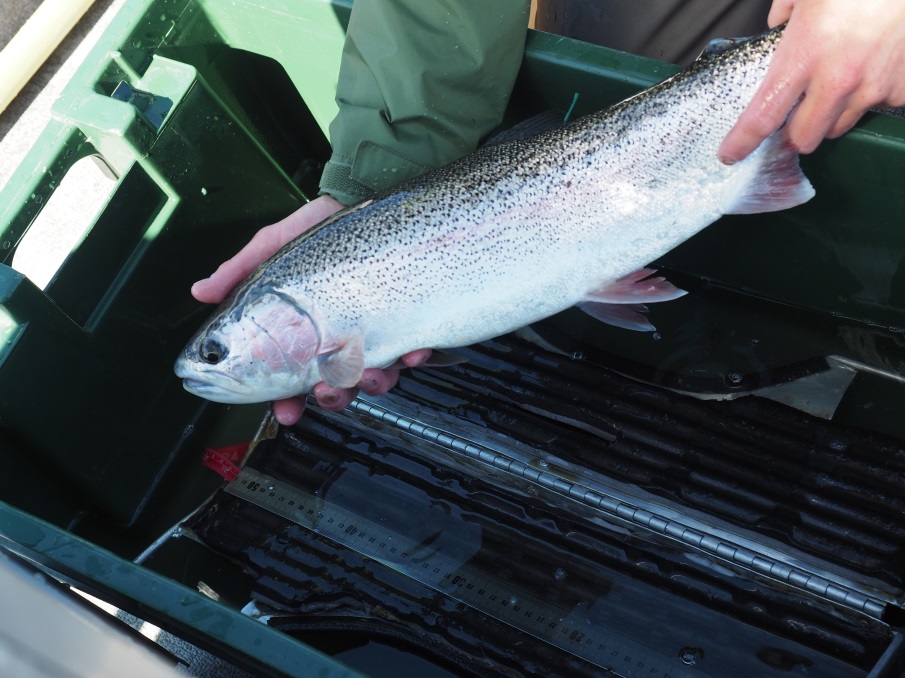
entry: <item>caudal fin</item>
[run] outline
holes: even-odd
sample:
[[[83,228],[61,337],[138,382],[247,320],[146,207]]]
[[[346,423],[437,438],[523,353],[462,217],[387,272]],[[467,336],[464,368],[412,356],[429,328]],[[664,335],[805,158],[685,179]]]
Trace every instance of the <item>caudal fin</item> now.
[[[783,210],[802,204],[814,196],[815,192],[813,187],[801,170],[799,163],[799,154],[789,141],[783,129],[771,135],[745,162],[755,163],[756,169],[752,177],[748,172],[739,172],[739,184],[734,185],[727,191],[726,200],[722,210],[723,214],[749,214]]]

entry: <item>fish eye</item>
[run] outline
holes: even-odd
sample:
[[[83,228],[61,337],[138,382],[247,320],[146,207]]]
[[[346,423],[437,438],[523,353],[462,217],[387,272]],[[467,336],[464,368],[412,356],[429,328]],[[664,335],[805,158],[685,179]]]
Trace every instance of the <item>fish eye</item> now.
[[[211,337],[207,337],[201,342],[200,351],[200,358],[206,363],[212,365],[216,364],[226,357],[227,349],[219,342]]]

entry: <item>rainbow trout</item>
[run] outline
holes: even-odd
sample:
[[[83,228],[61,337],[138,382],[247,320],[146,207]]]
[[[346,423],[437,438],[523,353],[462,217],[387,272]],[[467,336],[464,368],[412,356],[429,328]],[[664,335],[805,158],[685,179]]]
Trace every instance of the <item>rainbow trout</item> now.
[[[742,162],[727,167],[717,160],[717,148],[761,83],[782,32],[777,29],[706,55],[675,76],[608,109],[532,137],[491,145],[334,215],[283,247],[235,290],[192,339],[175,365],[187,391],[221,403],[261,402],[306,393],[321,379],[338,388],[355,386],[365,367],[386,367],[412,349],[461,347],[509,332],[575,305],[602,320],[636,330],[651,330],[643,304],[673,299],[684,293],[643,267],[724,215],[781,210],[807,201],[815,193],[798,166],[798,155],[779,131]]]

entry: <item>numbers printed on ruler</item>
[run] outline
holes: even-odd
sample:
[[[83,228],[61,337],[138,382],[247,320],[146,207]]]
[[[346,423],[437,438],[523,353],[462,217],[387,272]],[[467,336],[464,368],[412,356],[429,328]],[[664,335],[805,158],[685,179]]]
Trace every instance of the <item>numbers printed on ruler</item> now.
[[[678,678],[690,674],[675,666],[675,658],[655,654],[649,649],[616,634],[612,630],[589,624],[584,606],[580,605],[573,611],[562,610],[518,588],[442,554],[439,548],[427,548],[413,540],[393,532],[363,517],[252,469],[244,468],[238,477],[227,485],[226,491],[385,565],[464,604],[596,665],[621,675],[651,678]],[[695,671],[693,675],[702,676],[701,672]]]

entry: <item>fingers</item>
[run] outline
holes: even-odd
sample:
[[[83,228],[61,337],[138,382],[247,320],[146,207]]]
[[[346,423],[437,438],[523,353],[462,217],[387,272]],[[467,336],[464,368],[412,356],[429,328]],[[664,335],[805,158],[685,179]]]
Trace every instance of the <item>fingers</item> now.
[[[314,386],[313,394],[322,408],[331,411],[340,411],[350,404],[360,389],[369,395],[380,395],[387,392],[396,385],[399,375],[399,370],[383,370],[370,368],[365,370],[357,387],[353,388],[335,388],[324,382],[320,382]]]
[[[395,386],[398,381],[399,375],[399,370],[393,369],[384,370],[369,368],[364,371],[358,385],[367,395],[380,395],[388,391]]]
[[[772,4],[769,12],[767,21],[769,28],[773,28],[785,22],[790,18],[794,4],[794,0],[775,0]]]
[[[791,115],[788,123],[787,136],[794,147],[804,154],[812,153],[826,137],[846,108],[849,96],[840,92],[831,92],[819,83],[813,83],[809,88],[807,94],[800,104]]]
[[[302,233],[342,208],[343,205],[330,196],[324,195],[306,204],[284,219],[258,231],[245,247],[233,257],[224,263],[209,277],[198,281],[191,288],[192,295],[199,301],[206,303],[220,303],[234,286],[246,278],[281,247]]]
[[[344,409],[356,396],[359,389],[370,395],[382,395],[394,387],[398,382],[400,371],[396,369],[383,369],[369,368],[364,370],[361,378],[356,388],[345,389],[333,387],[324,382],[316,384],[313,391],[315,397],[321,407],[330,411],[338,411]],[[420,349],[404,355],[401,359],[402,363],[409,367],[416,367],[426,362],[433,352],[429,349]]]
[[[406,366],[411,368],[419,366],[428,361],[432,354],[432,349],[419,349],[404,355],[401,359]]]
[[[332,387],[324,382],[320,382],[313,388],[313,393],[319,404],[323,409],[330,411],[339,411],[345,408],[354,399],[358,392],[357,388],[342,389]]]
[[[787,82],[769,83],[765,81],[764,85],[720,144],[717,154],[720,161],[725,164],[730,165],[740,161],[745,158],[752,152],[769,136],[780,128],[803,91],[800,86],[795,86]]]
[[[250,242],[234,256],[219,266],[217,270],[209,277],[196,282],[191,289],[192,295],[199,301],[206,303],[219,303],[226,297],[230,290],[256,270],[259,265],[279,249],[278,230],[272,225],[264,228],[257,232]]]
[[[785,122],[790,112],[803,95],[808,84],[807,72],[802,69],[800,62],[794,61],[794,53],[787,57],[783,52],[792,52],[791,48],[784,51],[782,42],[777,50],[772,64],[762,84],[749,104],[722,142],[718,150],[718,158],[725,164],[733,164],[745,158],[752,152],[771,134],[778,130]]]
[[[774,0],[768,22],[772,26],[788,21],[784,34],[762,85],[718,149],[718,159],[728,164],[742,160],[788,119],[786,133],[791,144],[804,154],[814,151],[823,139],[838,137],[853,127],[863,114],[873,106],[905,101],[905,83],[900,75],[905,69],[905,4],[898,0],[873,0],[856,4],[847,0]]]
[[[279,235],[280,246],[288,242],[313,226],[318,224],[336,212],[344,208],[344,205],[329,195],[323,195],[313,200],[294,212],[284,219],[274,225]]]
[[[841,114],[829,132],[826,134],[826,138],[834,139],[839,137],[851,130],[864,114],[856,110],[848,110]]]
[[[279,423],[285,426],[292,426],[300,420],[303,414],[305,407],[305,398],[297,397],[287,399],[274,402],[273,407],[274,416]]]

